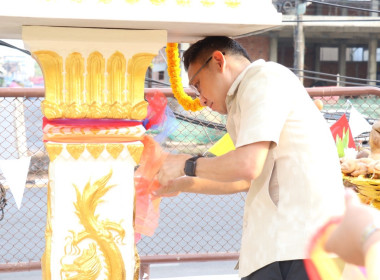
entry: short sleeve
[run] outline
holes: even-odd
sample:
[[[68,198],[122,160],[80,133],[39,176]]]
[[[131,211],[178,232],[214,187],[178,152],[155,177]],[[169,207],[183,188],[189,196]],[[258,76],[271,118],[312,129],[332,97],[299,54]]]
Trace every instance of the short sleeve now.
[[[277,146],[282,129],[294,105],[295,91],[300,87],[300,83],[295,75],[283,66],[270,62],[253,68],[247,72],[238,89],[238,96],[237,100],[240,113],[240,124],[239,129],[236,134],[236,147],[238,147],[257,142],[264,141],[273,141]]]

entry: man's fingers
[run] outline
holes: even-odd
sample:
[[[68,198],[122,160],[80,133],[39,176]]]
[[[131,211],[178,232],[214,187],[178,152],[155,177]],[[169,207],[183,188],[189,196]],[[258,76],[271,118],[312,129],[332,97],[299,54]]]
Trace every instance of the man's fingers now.
[[[172,190],[170,186],[170,183],[173,181],[171,180],[167,182],[164,183],[166,184],[160,184],[159,188],[158,188],[151,192],[155,196],[167,196],[169,194],[174,193],[176,192]]]

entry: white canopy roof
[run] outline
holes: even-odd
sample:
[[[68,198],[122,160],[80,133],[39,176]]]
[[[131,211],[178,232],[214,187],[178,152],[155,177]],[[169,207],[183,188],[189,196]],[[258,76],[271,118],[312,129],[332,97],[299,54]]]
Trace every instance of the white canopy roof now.
[[[2,2],[0,13],[0,38],[7,39],[21,39],[21,25],[46,26],[125,29],[162,30],[168,30],[168,42],[192,42],[202,37],[210,35],[224,35],[233,37],[264,30],[275,27],[281,24],[282,15],[276,11],[271,0],[7,0]]]

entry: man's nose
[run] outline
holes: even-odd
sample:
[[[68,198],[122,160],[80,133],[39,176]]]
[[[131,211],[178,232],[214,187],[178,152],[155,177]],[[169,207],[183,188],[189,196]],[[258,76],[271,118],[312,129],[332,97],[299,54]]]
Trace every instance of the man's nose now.
[[[199,97],[200,102],[202,106],[207,106],[207,99],[201,94]]]

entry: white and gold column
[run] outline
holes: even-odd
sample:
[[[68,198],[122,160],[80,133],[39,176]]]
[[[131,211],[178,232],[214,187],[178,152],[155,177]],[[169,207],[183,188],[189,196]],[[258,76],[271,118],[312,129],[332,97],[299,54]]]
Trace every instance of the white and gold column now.
[[[85,28],[70,28],[29,26],[23,28],[22,35],[25,44],[39,63],[44,73],[45,85],[45,99],[42,105],[43,114],[51,122],[51,126],[43,128],[47,151],[50,159],[46,237],[46,247],[42,262],[43,279],[138,279],[138,256],[135,249],[133,224],[134,202],[134,168],[139,162],[143,148],[142,140],[145,130],[139,122],[146,118],[148,105],[144,98],[144,86],[145,72],[152,59],[166,43],[167,31],[141,30],[120,30]],[[130,127],[117,127],[111,120],[127,119],[137,121]],[[86,127],[81,120],[92,120],[91,126]]]

